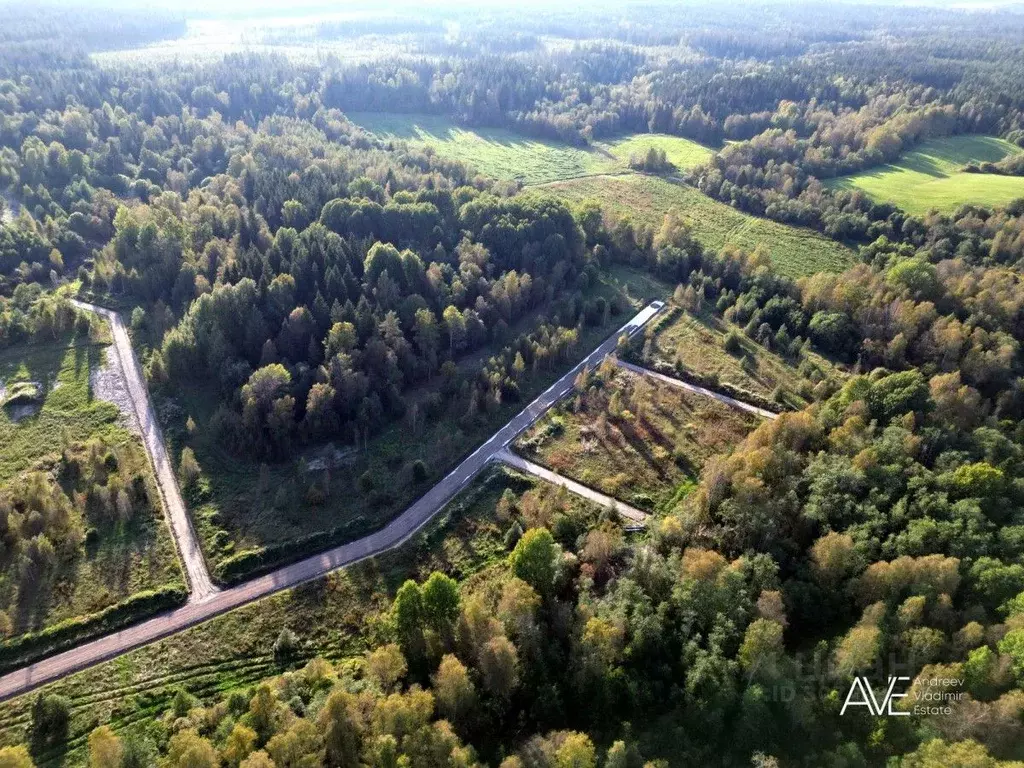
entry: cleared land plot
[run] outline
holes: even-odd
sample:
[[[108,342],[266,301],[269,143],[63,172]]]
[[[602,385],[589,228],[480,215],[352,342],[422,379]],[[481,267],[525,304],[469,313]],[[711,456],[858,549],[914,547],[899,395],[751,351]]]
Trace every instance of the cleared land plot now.
[[[697,166],[707,161],[714,154],[714,150],[706,146],[685,138],[664,134],[635,134],[605,143],[609,152],[625,163],[629,163],[631,157],[644,158],[650,148],[665,150],[667,160],[681,170],[686,170]]]
[[[964,173],[961,169],[969,162],[997,162],[1021,149],[1004,140],[989,136],[961,135],[924,142],[917,150],[907,154],[897,162],[828,181],[827,185],[836,189],[859,189],[878,202],[890,202],[912,214],[924,214],[933,209],[945,212],[954,211],[959,205],[971,203],[988,206],[1001,206],[1016,198],[1024,197],[1024,177],[977,173]]]
[[[152,474],[139,438],[122,427],[116,405],[96,399],[90,381],[90,372],[102,364],[105,346],[81,339],[47,344],[20,345],[0,352],[0,381],[9,401],[0,411],[0,500],[6,544],[0,557],[0,609],[8,616],[13,634],[45,627],[64,619],[91,614],[138,592],[184,583]],[[124,489],[127,504],[118,505],[119,489]],[[38,538],[44,535],[52,549]]]
[[[729,384],[736,388],[770,398],[777,387],[781,387],[787,403],[801,407],[808,401],[805,390],[825,378],[832,378],[843,374],[829,360],[811,351],[803,362],[790,361],[763,347],[744,334],[741,328],[707,311],[695,315],[676,307],[652,325],[651,343],[645,346],[640,363],[648,367],[669,365]],[[741,347],[737,352],[728,352],[725,347],[726,337],[733,331]]]
[[[471,424],[464,421],[466,402],[457,397],[427,418],[429,401],[442,399],[444,380],[441,375],[407,393],[408,404],[418,403],[418,417],[393,422],[366,445],[339,445],[308,452],[301,461],[264,465],[228,452],[208,426],[213,419],[218,398],[198,385],[177,388],[173,399],[157,405],[171,455],[177,458],[186,443],[194,450],[204,477],[185,496],[213,573],[224,576],[223,564],[239,554],[265,547],[292,548],[269,557],[268,562],[281,562],[349,541],[382,527],[428,489],[543,390],[618,328],[643,302],[630,293],[635,275],[624,271],[618,278],[593,285],[587,299],[604,298],[621,306],[621,311],[581,331],[575,349],[562,360],[553,360],[524,377],[520,397],[481,412]],[[508,341],[549,321],[556,310],[544,305],[509,327]],[[456,368],[462,374],[475,374],[498,349],[490,348],[458,359]],[[190,437],[185,427],[189,415],[200,428]],[[314,483],[326,491],[315,498],[307,492]]]
[[[600,376],[595,375],[584,393],[557,406],[515,442],[515,449],[524,456],[551,469],[637,507],[651,511],[667,509],[684,497],[693,487],[705,460],[734,446],[761,421],[756,417],[701,395],[695,394],[616,368]]]
[[[675,209],[704,247],[717,250],[729,244],[751,251],[760,244],[767,248],[773,264],[782,274],[797,277],[820,271],[841,271],[853,262],[853,253],[849,248],[814,231],[789,226],[743,213],[710,198],[685,184],[647,175],[632,174],[617,176],[595,176],[547,185],[529,194],[548,193],[576,203],[590,199],[598,201],[606,213],[618,217],[630,217],[633,221],[658,229],[668,211]]]
[[[567,144],[530,138],[505,130],[493,128],[463,128],[442,116],[383,113],[350,113],[346,116],[354,123],[383,138],[399,139],[423,146],[430,145],[441,155],[466,163],[482,174],[498,179],[517,180],[525,184],[535,184],[601,173],[626,170],[625,163],[596,149],[574,147]]]
[[[151,645],[51,684],[45,690],[69,698],[72,711],[68,753],[45,755],[37,764],[84,765],[87,761],[86,735],[99,724],[109,724],[120,733],[132,730],[143,732],[166,711],[181,688],[205,702],[284,671],[274,658],[273,644],[284,627],[295,631],[301,646],[286,668],[298,667],[317,654],[333,661],[351,659],[355,664],[368,645],[379,642],[381,624],[397,589],[408,577],[422,581],[435,569],[462,580],[502,561],[507,554],[506,533],[514,524],[524,528],[545,522],[568,537],[599,523],[603,510],[538,480],[496,465],[467,487],[423,532],[399,549],[298,588],[277,594]],[[0,704],[0,746],[23,742],[36,694],[32,693]]]

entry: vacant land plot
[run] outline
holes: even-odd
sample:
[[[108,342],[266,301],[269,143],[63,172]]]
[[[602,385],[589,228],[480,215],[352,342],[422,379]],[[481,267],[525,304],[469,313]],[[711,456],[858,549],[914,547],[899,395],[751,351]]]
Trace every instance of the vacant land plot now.
[[[564,143],[534,139],[502,129],[482,128],[469,129],[460,127],[445,117],[429,115],[410,115],[386,113],[351,113],[347,116],[353,122],[380,136],[404,140],[415,144],[432,146],[439,154],[468,164],[484,175],[499,179],[516,180],[526,184],[534,184],[626,169],[625,163],[602,151],[585,147],[574,147]]]
[[[629,163],[631,158],[643,159],[651,148],[665,151],[667,160],[681,170],[686,170],[697,166],[707,161],[714,154],[714,150],[706,146],[685,138],[664,134],[636,134],[605,143],[609,152],[624,162]]]
[[[761,346],[745,335],[739,327],[707,311],[695,315],[676,307],[659,319],[651,329],[651,343],[645,346],[640,362],[648,367],[669,365],[694,373],[700,378],[719,381],[763,397],[771,397],[779,387],[785,402],[801,408],[808,400],[809,391],[819,380],[841,376],[841,372],[827,359],[811,351],[803,362],[788,360]],[[740,348],[732,352],[726,350],[726,339],[731,335]]]
[[[604,511],[585,501],[535,479],[496,465],[470,485],[421,533],[402,548],[304,586],[275,595],[154,644],[52,684],[46,690],[69,698],[72,714],[67,754],[47,754],[38,764],[84,765],[87,760],[86,737],[91,729],[106,722],[118,731],[143,733],[155,718],[163,715],[180,689],[208,702],[235,688],[244,688],[317,655],[333,660],[358,658],[368,645],[379,641],[382,621],[398,586],[407,578],[423,579],[436,569],[462,580],[507,556],[506,535],[512,526],[524,527],[544,521],[568,534],[595,525]],[[23,742],[35,693],[0,704],[0,745]],[[301,644],[287,664],[274,661],[273,645],[284,628],[294,630]]]
[[[728,243],[751,251],[760,244],[767,248],[773,264],[782,274],[797,277],[820,271],[841,271],[853,262],[853,253],[849,248],[818,233],[745,214],[710,198],[682,183],[651,176],[634,174],[615,176],[595,176],[547,185],[529,194],[550,193],[571,201],[596,200],[608,214],[626,217],[657,229],[668,211],[675,210],[691,228],[695,236],[705,247],[718,250]]]
[[[523,378],[521,396],[481,410],[476,420],[465,421],[465,401],[457,397],[443,406],[444,377],[439,376],[406,394],[408,402],[418,404],[403,420],[392,423],[367,444],[326,446],[294,462],[262,465],[229,452],[217,438],[214,430],[201,427],[190,434],[185,426],[189,417],[199,426],[213,422],[217,399],[200,386],[180,387],[157,408],[174,457],[187,445],[193,449],[202,471],[202,479],[184,493],[213,573],[229,580],[240,576],[234,565],[250,553],[266,548],[266,562],[281,562],[365,535],[396,516],[573,364],[616,330],[643,303],[630,292],[636,275],[625,271],[615,278],[592,285],[586,299],[602,298],[621,310],[581,330],[575,349],[562,360],[553,360]],[[550,321],[557,309],[547,304],[509,327],[509,341]],[[459,360],[456,367],[461,373],[476,374],[497,350],[491,348],[485,353],[475,353]]]
[[[711,398],[688,392],[614,367],[584,384],[584,393],[555,408],[516,441],[515,448],[521,454],[571,478],[650,512],[669,508],[690,492],[706,459],[733,446],[759,423],[757,416],[729,407]]]
[[[140,439],[123,427],[116,405],[96,399],[90,376],[103,363],[104,345],[82,339],[16,346],[0,352],[0,388],[4,392],[0,418],[0,507],[5,543],[0,559],[0,621],[9,635],[39,629],[68,618],[92,614],[137,593],[184,583],[161,503]]]
[[[963,204],[970,203],[989,206],[1001,206],[1018,197],[1024,197],[1024,177],[977,173],[965,173],[961,170],[968,162],[996,162],[1021,149],[1006,141],[990,136],[962,135],[924,142],[916,151],[908,153],[897,162],[828,181],[828,185],[837,189],[859,189],[878,201],[891,202],[912,214],[924,214],[933,209],[948,212]]]

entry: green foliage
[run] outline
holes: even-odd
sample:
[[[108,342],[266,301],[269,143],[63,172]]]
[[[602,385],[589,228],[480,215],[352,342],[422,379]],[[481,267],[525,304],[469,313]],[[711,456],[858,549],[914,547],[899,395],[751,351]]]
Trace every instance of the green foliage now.
[[[543,595],[549,594],[553,585],[558,549],[550,532],[545,528],[533,528],[528,530],[518,542],[509,557],[509,562],[514,574]]]

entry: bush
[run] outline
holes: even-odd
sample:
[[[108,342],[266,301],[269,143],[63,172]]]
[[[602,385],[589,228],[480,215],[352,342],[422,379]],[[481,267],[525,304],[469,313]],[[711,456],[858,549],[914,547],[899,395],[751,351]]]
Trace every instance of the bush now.
[[[739,333],[735,329],[731,329],[724,339],[724,348],[727,353],[734,355],[742,352],[742,345]]]
[[[41,693],[36,699],[32,708],[32,715],[31,738],[34,751],[38,752],[52,746],[64,743],[67,738],[71,715],[71,708],[70,701],[64,697],[48,693]]]
[[[422,483],[427,479],[428,473],[424,463],[422,460],[416,460],[412,466],[412,475],[414,483]]]
[[[296,634],[287,628],[283,628],[276,640],[273,647],[273,652],[275,660],[279,663],[284,663],[294,658],[299,648],[299,640]]]

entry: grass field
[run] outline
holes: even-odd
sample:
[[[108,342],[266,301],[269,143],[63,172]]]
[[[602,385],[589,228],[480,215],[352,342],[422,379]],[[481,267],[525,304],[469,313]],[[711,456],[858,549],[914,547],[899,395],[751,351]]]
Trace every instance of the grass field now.
[[[806,360],[799,364],[787,360],[761,346],[748,337],[735,325],[707,311],[695,315],[677,308],[673,312],[667,313],[652,327],[651,343],[645,347],[642,363],[649,367],[659,363],[681,367],[702,377],[710,377],[764,397],[771,397],[777,386],[782,388],[786,402],[797,407],[803,407],[808,400],[804,390],[824,378],[836,378],[844,375],[830,361],[811,351]],[[736,331],[742,349],[734,354],[726,351],[725,340],[730,331]]]
[[[244,688],[282,671],[272,654],[273,643],[283,628],[291,628],[302,642],[293,667],[318,654],[333,661],[358,658],[369,644],[376,644],[381,635],[383,618],[395,591],[407,577],[421,580],[438,569],[461,581],[502,560],[508,552],[504,538],[509,527],[566,518],[569,524],[555,527],[584,530],[598,521],[604,510],[542,482],[496,465],[471,484],[421,533],[402,548],[304,586],[259,601],[154,644],[52,684],[46,690],[68,697],[73,708],[68,753],[46,755],[37,765],[80,766],[86,763],[85,738],[94,727],[107,722],[120,733],[128,729],[144,730],[164,713],[178,690],[183,689],[207,702],[235,688]],[[35,693],[0,704],[0,745],[23,741]],[[499,501],[508,489],[517,503],[510,509],[499,509]]]
[[[580,358],[615,331],[650,295],[643,276],[631,270],[621,270],[591,288],[587,298],[615,299],[624,309],[619,315],[611,315],[603,325],[584,327],[571,360],[560,361],[524,380],[522,396],[480,416],[471,427],[458,424],[461,413],[446,412],[418,420],[414,428],[406,419],[392,423],[360,450],[347,449],[345,458],[329,471],[329,494],[322,504],[309,504],[304,492],[323,472],[304,471],[298,461],[267,465],[265,469],[226,450],[211,432],[201,429],[189,439],[183,426],[190,415],[198,425],[209,424],[218,399],[197,385],[176,388],[174,401],[165,400],[158,408],[173,455],[178,456],[187,438],[206,477],[205,493],[188,501],[209,562],[212,567],[241,552],[291,542],[345,526],[344,537],[347,541],[381,527],[410,504]],[[507,339],[529,332],[550,319],[552,308],[543,306],[510,327]],[[406,394],[408,403],[422,402],[441,390],[442,376]],[[462,358],[457,365],[462,372],[478,371],[495,350],[489,349]],[[415,480],[413,465],[422,460],[427,474],[422,480]],[[309,553],[327,548],[322,542],[310,548]],[[368,488],[363,476],[371,479],[372,487]],[[451,408],[465,408],[461,400]]]
[[[695,236],[705,247],[717,250],[729,243],[752,251],[759,243],[767,248],[775,268],[793,278],[821,271],[840,271],[852,263],[854,255],[849,248],[814,231],[792,227],[780,223],[746,214],[708,197],[691,187],[653,176],[635,174],[617,176],[597,176],[546,185],[531,194],[550,193],[575,203],[589,199],[596,200],[606,212],[618,216],[627,216],[638,222],[657,229],[668,211],[675,209],[691,228]]]
[[[604,145],[610,153],[627,164],[632,156],[643,158],[651,147],[665,151],[667,160],[681,170],[686,170],[697,166],[707,161],[714,154],[714,150],[691,140],[681,137],[664,134],[636,134],[608,142]]]
[[[714,400],[616,368],[607,382],[595,377],[595,384],[586,393],[557,406],[515,442],[516,451],[562,474],[640,508],[658,512],[672,507],[693,488],[706,459],[729,449],[760,423],[757,417]]]
[[[66,618],[93,613],[137,592],[183,582],[174,547],[144,449],[139,439],[120,425],[117,406],[94,399],[90,383],[90,369],[101,364],[104,345],[81,340],[15,346],[0,353],[0,379],[6,391],[15,391],[18,382],[33,382],[39,391],[39,409],[35,414],[24,415],[7,408],[0,409],[0,480],[9,494],[27,471],[41,471],[55,485],[59,479],[64,493],[73,498],[78,491],[57,470],[64,450],[87,461],[87,441],[97,439],[117,456],[119,474],[124,477],[144,476],[152,507],[123,522],[85,519],[80,502],[70,504],[70,525],[93,531],[73,557],[59,559],[54,579],[43,581],[30,599],[22,594],[14,577],[18,565],[9,561],[19,553],[7,548],[0,556],[0,608],[9,613],[15,633],[47,626]],[[8,516],[26,520],[26,537],[32,529],[31,510],[15,510]]]
[[[535,184],[595,174],[626,170],[625,163],[613,156],[597,149],[573,147],[564,143],[534,139],[502,129],[488,128],[466,129],[457,126],[445,117],[430,115],[411,115],[388,113],[351,113],[346,116],[356,124],[380,136],[405,140],[417,145],[430,145],[441,155],[466,163],[484,175],[499,179],[518,180],[525,184]]]
[[[892,202],[911,214],[924,214],[935,208],[942,212],[951,212],[960,205],[970,203],[991,206],[1001,206],[1018,197],[1024,197],[1024,177],[960,172],[968,162],[996,162],[1021,149],[1008,142],[991,136],[961,135],[924,142],[917,150],[907,154],[897,162],[828,181],[827,185],[835,189],[859,189],[877,201]]]

